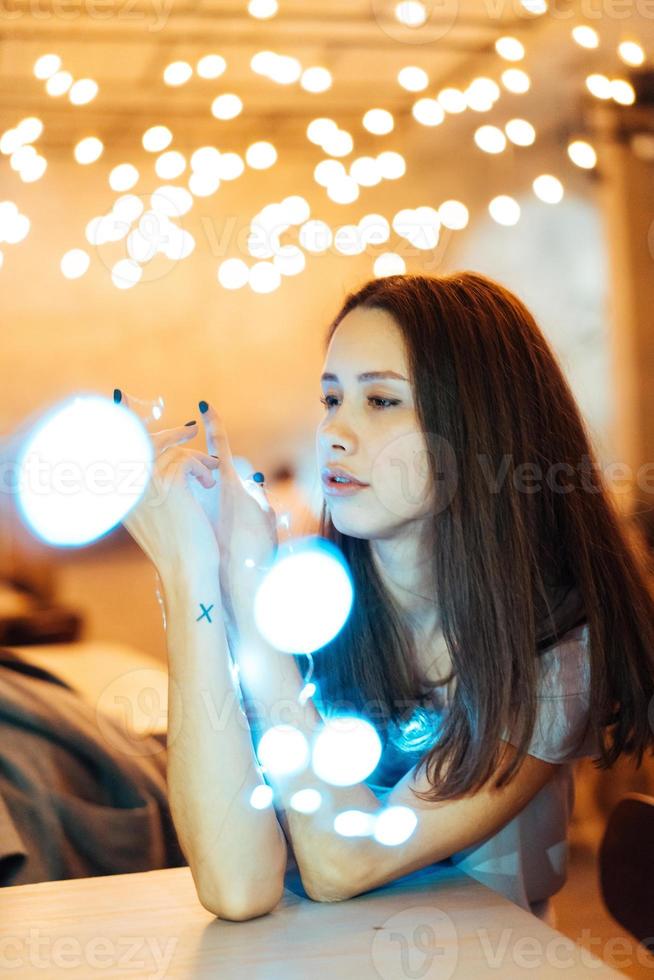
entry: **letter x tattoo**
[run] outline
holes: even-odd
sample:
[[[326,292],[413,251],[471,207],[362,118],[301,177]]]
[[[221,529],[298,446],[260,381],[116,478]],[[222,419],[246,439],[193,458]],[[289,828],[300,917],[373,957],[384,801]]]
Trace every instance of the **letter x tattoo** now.
[[[210,624],[212,621],[209,613],[213,607],[212,603],[207,609],[204,604],[200,603],[201,611],[202,609],[201,616],[197,617],[196,622],[202,620],[205,616]]]

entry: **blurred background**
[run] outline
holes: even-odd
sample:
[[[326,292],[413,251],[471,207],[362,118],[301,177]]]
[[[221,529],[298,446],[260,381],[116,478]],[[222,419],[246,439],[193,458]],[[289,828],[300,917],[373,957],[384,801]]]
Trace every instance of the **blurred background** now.
[[[402,271],[435,273],[474,268],[503,282],[528,304],[557,351],[581,406],[630,535],[645,545],[654,539],[654,342],[654,6],[642,0],[387,2],[383,0],[75,0],[11,0],[0,7],[0,293],[2,336],[1,430],[6,439],[65,397],[87,390],[110,396],[116,386],[159,409],[163,428],[196,417],[198,398],[216,403],[225,419],[233,450],[250,469],[264,471],[273,500],[288,513],[293,534],[314,531],[321,497],[314,465],[314,432],[321,415],[319,383],[327,327],[347,292],[374,275]],[[85,548],[55,549],[38,542],[17,519],[11,495],[3,492],[0,517],[0,641],[48,658],[57,643],[60,666],[68,664],[62,643],[73,650],[70,672],[105,690],[107,661],[165,666],[165,644],[154,570],[121,527]],[[593,847],[593,830],[619,788],[651,785],[651,776],[587,774],[579,784],[577,835]]]

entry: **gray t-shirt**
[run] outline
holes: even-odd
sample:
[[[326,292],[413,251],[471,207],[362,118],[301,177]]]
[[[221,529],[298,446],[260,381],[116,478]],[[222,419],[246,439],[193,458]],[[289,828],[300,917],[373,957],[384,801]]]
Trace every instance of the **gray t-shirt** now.
[[[528,752],[535,757],[558,764],[555,774],[518,814],[494,835],[475,845],[452,855],[450,860],[468,874],[522,907],[539,915],[547,914],[547,899],[563,886],[567,871],[567,830],[574,803],[573,765],[578,758],[598,755],[598,749],[589,727],[590,668],[588,625],[582,624],[567,632],[557,644],[539,655],[539,681],[536,724]],[[402,731],[393,728],[377,768],[365,782],[382,802],[390,790],[420,759],[438,735],[443,713],[419,709]],[[504,731],[504,739],[513,742],[509,732]]]

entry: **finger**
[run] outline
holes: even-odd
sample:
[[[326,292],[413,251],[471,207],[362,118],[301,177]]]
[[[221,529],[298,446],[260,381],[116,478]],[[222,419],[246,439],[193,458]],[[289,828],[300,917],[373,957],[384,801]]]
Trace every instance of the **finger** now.
[[[188,450],[192,452],[195,458],[199,460],[206,466],[211,469],[218,469],[220,466],[220,461],[218,457],[194,450]]]
[[[259,471],[257,471],[248,478],[247,482],[248,486],[248,490],[257,501],[265,512],[269,513],[273,510],[267,495],[267,490],[265,486],[265,481],[264,474]]]
[[[200,460],[190,456],[185,467],[185,472],[189,475],[196,477],[201,484],[206,488],[210,488],[216,486],[216,481],[211,471]]]
[[[222,472],[232,475],[236,473],[225,427],[221,417],[214,406],[202,400],[199,405],[202,421],[204,427],[208,453],[217,455],[220,459]]]
[[[119,404],[127,408],[135,414],[146,427],[153,420],[144,410],[140,401],[123,389],[115,388],[113,391],[113,397],[114,403]]]
[[[197,421],[191,420],[184,425],[162,430],[153,434],[152,439],[158,451],[162,451],[174,445],[186,442],[195,437],[199,432]]]

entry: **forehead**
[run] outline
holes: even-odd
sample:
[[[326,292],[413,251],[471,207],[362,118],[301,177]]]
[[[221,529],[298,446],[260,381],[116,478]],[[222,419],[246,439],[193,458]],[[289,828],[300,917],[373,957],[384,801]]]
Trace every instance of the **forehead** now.
[[[325,361],[325,368],[340,374],[355,373],[360,371],[393,369],[408,376],[408,364],[403,336],[400,328],[391,314],[384,310],[358,307],[348,313],[339,324],[330,342]]]

